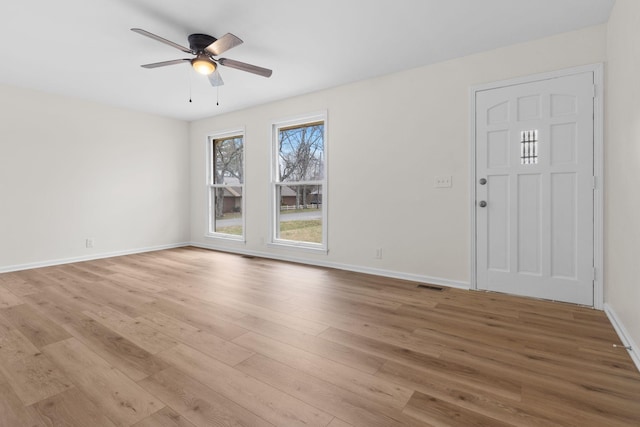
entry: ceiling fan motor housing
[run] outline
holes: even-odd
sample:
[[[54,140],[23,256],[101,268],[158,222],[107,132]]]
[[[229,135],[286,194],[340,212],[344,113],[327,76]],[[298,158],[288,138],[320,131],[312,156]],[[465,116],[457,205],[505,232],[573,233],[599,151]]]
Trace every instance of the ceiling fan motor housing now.
[[[203,34],[199,34],[195,33],[197,34],[192,34],[188,36],[189,45],[192,50],[196,52],[202,52],[207,47],[217,40],[216,38],[209,35]]]

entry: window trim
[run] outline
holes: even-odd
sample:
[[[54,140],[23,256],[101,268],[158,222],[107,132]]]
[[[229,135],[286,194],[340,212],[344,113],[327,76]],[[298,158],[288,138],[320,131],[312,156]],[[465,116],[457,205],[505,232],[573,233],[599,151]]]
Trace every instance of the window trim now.
[[[269,234],[268,246],[283,248],[291,248],[301,251],[328,254],[328,153],[328,115],[326,110],[318,112],[306,114],[272,121],[271,126],[271,160]],[[278,207],[280,203],[276,200],[277,194],[277,186],[283,184],[278,181],[279,142],[278,135],[279,131],[306,125],[318,124],[323,122],[323,155],[324,159],[323,170],[323,179],[318,181],[311,181],[316,185],[322,185],[322,202],[321,206],[322,220],[322,243],[302,242],[277,238],[280,213]],[[309,184],[310,181],[300,181],[291,183]]]
[[[206,155],[205,159],[206,165],[205,188],[206,194],[206,203],[205,207],[206,211],[206,223],[205,238],[211,238],[246,243],[246,179],[239,185],[242,187],[242,200],[241,204],[242,216],[242,235],[234,235],[212,231],[214,225],[212,219],[212,209],[214,209],[215,200],[212,200],[211,193],[211,188],[216,188],[214,184],[213,149],[213,144],[215,140],[231,138],[232,137],[242,137],[243,149],[242,163],[243,175],[246,177],[246,134],[244,126],[223,131],[209,132],[206,138]]]

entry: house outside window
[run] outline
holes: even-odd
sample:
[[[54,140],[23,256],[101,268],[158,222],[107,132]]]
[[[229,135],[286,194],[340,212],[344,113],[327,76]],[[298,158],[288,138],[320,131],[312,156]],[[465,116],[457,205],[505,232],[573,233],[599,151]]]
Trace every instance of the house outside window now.
[[[326,113],[278,122],[273,125],[272,218],[272,244],[327,251],[327,206],[326,121]]]
[[[208,236],[244,240],[244,131],[234,131],[209,136],[208,145]]]

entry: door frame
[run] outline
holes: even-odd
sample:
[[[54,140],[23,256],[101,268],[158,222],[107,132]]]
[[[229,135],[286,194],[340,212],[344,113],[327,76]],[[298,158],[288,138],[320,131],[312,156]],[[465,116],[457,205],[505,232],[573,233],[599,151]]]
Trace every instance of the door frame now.
[[[478,291],[477,280],[477,257],[476,194],[476,99],[478,92],[505,87],[546,80],[588,72],[593,72],[595,86],[594,101],[594,212],[593,234],[594,238],[594,290],[594,309],[604,310],[604,273],[603,236],[604,222],[603,218],[604,198],[604,172],[603,168],[604,154],[604,107],[603,99],[604,77],[604,68],[602,62],[588,65],[569,68],[483,84],[470,87],[470,114],[469,118],[470,162],[470,228],[471,232],[470,249],[470,289]]]

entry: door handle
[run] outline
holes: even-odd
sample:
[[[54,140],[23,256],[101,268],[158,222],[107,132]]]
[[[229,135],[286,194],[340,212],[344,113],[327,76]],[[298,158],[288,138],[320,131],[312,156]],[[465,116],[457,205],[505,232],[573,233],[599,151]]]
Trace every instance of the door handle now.
[[[487,202],[485,201],[480,201],[479,204],[479,206],[483,208],[487,206]]]
[[[484,178],[481,178],[479,181],[480,185],[485,185],[487,182],[488,181]]]

